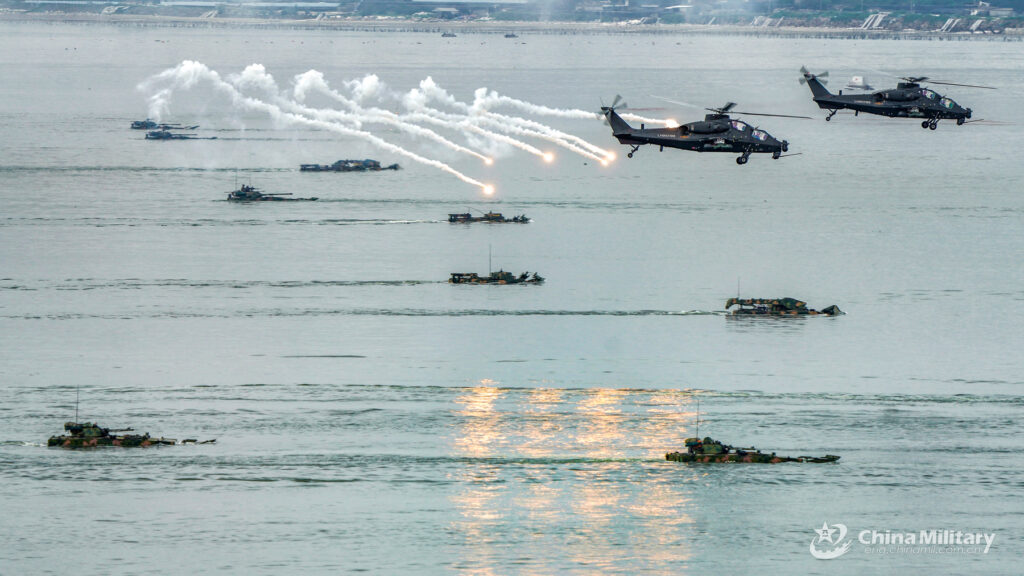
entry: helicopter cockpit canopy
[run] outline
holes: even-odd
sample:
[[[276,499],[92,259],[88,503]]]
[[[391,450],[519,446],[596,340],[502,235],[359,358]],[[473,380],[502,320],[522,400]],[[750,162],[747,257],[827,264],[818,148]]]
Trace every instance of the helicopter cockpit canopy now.
[[[730,126],[727,122],[715,121],[709,121],[695,122],[691,124],[691,132],[699,134],[708,134],[724,132],[728,131]]]
[[[899,102],[904,101],[910,101],[918,98],[918,94],[913,92],[908,92],[904,90],[897,89],[895,90],[890,90],[882,91],[876,94],[879,100],[895,101]]]
[[[931,100],[939,100],[940,96],[935,92],[929,89],[920,89],[920,94],[925,97]]]
[[[748,125],[742,121],[734,120],[731,123],[732,128],[736,130],[741,132],[745,131]]]
[[[943,97],[940,101],[940,104],[944,107],[948,109],[952,109],[957,105],[952,99]]]

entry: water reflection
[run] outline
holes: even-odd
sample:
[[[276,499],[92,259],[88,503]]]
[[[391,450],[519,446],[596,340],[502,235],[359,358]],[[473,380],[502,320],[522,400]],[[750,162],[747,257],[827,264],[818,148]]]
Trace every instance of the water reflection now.
[[[456,399],[456,403],[462,408],[459,412],[463,428],[462,433],[456,436],[456,448],[463,455],[474,457],[483,457],[490,456],[497,444],[503,441],[500,431],[501,421],[493,405],[505,394],[503,390],[494,386],[494,381],[486,380]]]
[[[513,562],[524,573],[553,573],[582,568],[593,574],[616,573],[639,566],[648,574],[684,574],[686,560],[692,556],[695,533],[692,470],[664,462],[664,452],[681,446],[695,418],[694,396],[690,391],[590,389],[582,390],[501,388],[499,383],[487,380],[460,392],[454,400],[453,452],[462,459],[449,476],[457,483],[450,500],[454,506],[452,532],[460,549],[458,568],[474,573],[504,573]]]
[[[626,394],[625,390],[596,389],[583,392],[584,396],[578,403],[577,409],[583,417],[577,433],[576,444],[588,457],[604,459],[620,457],[625,453],[621,447],[624,434],[623,425],[625,418],[621,413],[620,404]]]
[[[812,319],[804,316],[785,316],[781,317],[771,316],[736,315],[726,315],[726,326],[728,330],[739,333],[797,333],[803,330],[807,321],[827,320],[826,318],[816,317]]]

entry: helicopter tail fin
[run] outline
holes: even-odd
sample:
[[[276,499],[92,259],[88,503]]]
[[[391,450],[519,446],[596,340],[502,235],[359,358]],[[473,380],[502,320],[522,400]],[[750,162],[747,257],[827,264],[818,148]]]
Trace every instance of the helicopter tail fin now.
[[[811,75],[807,82],[812,92],[814,98],[828,97],[832,95],[830,91],[815,77]]]
[[[613,107],[602,107],[601,109],[609,125],[612,127],[613,135],[617,136],[622,135],[628,135],[634,130],[625,120],[620,117]]]
[[[801,67],[802,76],[800,79],[800,84],[807,83],[815,99],[820,98],[833,96],[824,85],[828,80],[828,71],[817,74],[813,74],[808,71],[806,67]]]

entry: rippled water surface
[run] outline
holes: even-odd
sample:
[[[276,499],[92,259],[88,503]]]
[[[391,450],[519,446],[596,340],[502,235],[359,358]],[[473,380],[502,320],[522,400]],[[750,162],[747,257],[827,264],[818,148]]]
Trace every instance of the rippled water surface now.
[[[1020,161],[1024,56],[1019,43],[804,40],[692,35],[502,35],[231,30],[4,24],[0,36],[0,532],[0,574],[254,573],[709,574],[1020,573],[1024,463],[1021,451],[1024,225]],[[744,110],[814,115],[811,121],[764,119],[759,124],[803,154],[777,161],[758,156],[740,168],[729,155],[643,150],[606,168],[562,148],[550,166],[525,153],[498,149],[494,167],[377,126],[374,134],[496,186],[493,199],[444,172],[328,131],[280,126],[257,114],[234,111],[207,88],[174,97],[169,120],[196,125],[215,141],[151,142],[126,127],[148,113],[139,82],[187,58],[228,76],[258,62],[285,88],[294,75],[317,68],[335,87],[374,72],[394,94],[407,92],[428,76],[463,101],[481,86],[548,107],[594,110],[619,92],[636,107],[663,106],[652,94],[711,106],[737,100]],[[826,124],[795,78],[802,63],[841,79],[875,69],[997,86],[997,91],[944,90],[983,118],[1005,121],[923,131],[913,122],[841,115]],[[869,554],[861,544],[836,560],[814,560],[807,549],[823,522],[880,531],[956,530],[997,534],[990,551]],[[129,450],[60,451],[44,445],[74,414],[77,395],[81,419],[177,438],[217,439],[216,444]],[[693,434],[699,410],[701,434],[786,455],[842,455],[837,465],[685,465],[663,460]],[[776,320],[729,318],[722,308],[738,288],[744,297],[798,297],[817,309],[836,303],[846,316]],[[494,269],[538,272],[548,280],[537,286],[451,286],[450,272],[483,272]],[[298,164],[370,157],[404,169],[371,174],[299,173]],[[240,181],[321,201],[235,205],[223,199]],[[617,147],[601,121],[527,116],[607,148]],[[527,225],[451,225],[447,213],[489,209],[532,217]],[[642,113],[694,120],[701,112],[685,108]]]

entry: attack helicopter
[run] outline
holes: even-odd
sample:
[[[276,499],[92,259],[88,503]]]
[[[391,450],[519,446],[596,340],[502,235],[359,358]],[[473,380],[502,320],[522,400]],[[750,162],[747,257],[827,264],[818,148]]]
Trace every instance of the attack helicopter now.
[[[861,112],[889,117],[922,118],[921,128],[935,130],[940,119],[954,119],[957,125],[962,125],[972,117],[972,110],[961,106],[951,99],[944,97],[929,89],[921,86],[922,82],[929,81],[929,77],[903,77],[895,89],[879,90],[869,94],[833,94],[826,89],[828,72],[812,75],[805,67],[801,67],[800,83],[808,85],[812,93],[814,102],[822,109],[830,111],[824,120],[829,121],[840,109],[852,109],[857,116]],[[993,87],[936,81],[932,80],[928,83],[988,89]]]
[[[617,95],[611,106],[602,106],[601,110],[619,143],[632,146],[626,157],[632,158],[641,145],[657,145],[662,152],[666,147],[701,152],[729,152],[741,154],[736,159],[737,164],[746,164],[751,153],[770,153],[774,159],[779,159],[788,149],[788,141],[778,140],[766,132],[741,120],[731,118],[729,114],[737,104],[730,102],[720,108],[705,108],[711,113],[705,115],[704,120],[667,128],[647,128],[642,123],[639,129],[632,127],[615,111],[622,97]],[[805,116],[793,116],[777,114],[761,114],[745,112],[732,112],[737,114],[799,118],[810,118]]]

